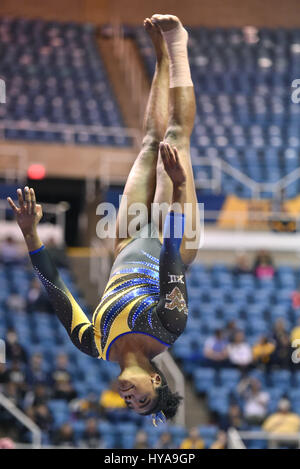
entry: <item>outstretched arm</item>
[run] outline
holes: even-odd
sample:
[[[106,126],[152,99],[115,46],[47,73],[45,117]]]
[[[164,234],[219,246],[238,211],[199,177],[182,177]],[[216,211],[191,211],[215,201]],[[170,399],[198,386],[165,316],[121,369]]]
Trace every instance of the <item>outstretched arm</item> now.
[[[37,230],[37,226],[42,217],[42,207],[36,201],[34,190],[30,189],[26,186],[24,190],[25,196],[25,201],[21,188],[17,191],[19,207],[15,205],[11,198],[7,199],[16,216],[17,222],[23,234],[34,269],[45,288],[56,313],[75,346],[85,353],[98,358],[99,354],[95,344],[93,327],[91,323],[71,294],[59,275],[58,271],[46,249],[39,237]]]
[[[164,224],[164,234],[163,244],[160,255],[160,300],[157,306],[156,311],[165,328],[171,332],[178,335],[184,330],[186,323],[188,311],[187,308],[187,293],[185,279],[185,267],[181,259],[180,250],[181,243],[184,233],[185,220],[184,209],[186,176],[183,168],[179,160],[177,149],[166,143],[160,143],[160,150],[164,167],[172,182],[173,186],[173,194],[172,203]]]

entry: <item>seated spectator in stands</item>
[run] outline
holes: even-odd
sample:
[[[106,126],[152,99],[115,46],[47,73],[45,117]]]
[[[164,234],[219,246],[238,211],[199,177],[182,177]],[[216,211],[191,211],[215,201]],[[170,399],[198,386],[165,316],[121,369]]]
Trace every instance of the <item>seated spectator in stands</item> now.
[[[71,425],[67,423],[66,423],[61,426],[59,430],[54,433],[53,440],[53,444],[56,446],[65,446],[65,447],[69,446],[74,447],[75,445],[75,440],[74,433],[73,429]]]
[[[199,431],[197,427],[194,427],[190,429],[190,430],[187,438],[184,439],[180,445],[180,449],[205,449],[205,444],[201,437],[200,436]]]
[[[117,391],[117,384],[115,381],[111,384],[111,388],[106,390],[102,392],[99,403],[101,408],[104,412],[105,413],[118,409],[127,409],[124,399],[122,399]]]
[[[48,242],[46,244],[47,249],[55,264],[58,268],[63,267],[61,268],[66,268],[69,266],[69,262],[66,253],[65,249],[63,246],[59,246],[56,242],[54,238],[49,238]]]
[[[57,382],[57,383],[53,396],[54,399],[61,399],[66,400],[68,403],[77,397],[77,393],[72,384],[68,381],[60,380],[62,381]]]
[[[263,335],[259,339],[257,343],[253,346],[252,350],[254,363],[257,365],[261,365],[265,366],[270,364],[271,358],[272,355],[275,349],[275,343],[269,339],[268,338],[268,337]]]
[[[270,255],[264,251],[260,251],[257,255],[254,264],[253,270],[256,277],[262,279],[272,279],[274,276],[275,272],[275,268],[274,268],[272,259]]]
[[[104,448],[104,447],[98,427],[98,421],[94,418],[90,418],[86,421],[85,425],[85,429],[82,436],[79,447],[80,446],[81,447],[92,449],[100,449]]]
[[[229,321],[225,327],[223,332],[224,336],[227,340],[229,343],[233,342],[235,334],[239,331],[239,328],[237,326],[235,321],[233,320]]]
[[[205,341],[204,348],[204,356],[209,364],[213,366],[222,365],[226,362],[228,357],[227,350],[228,341],[224,336],[223,331],[219,329],[220,330],[216,330],[214,336],[210,337]]]
[[[221,419],[221,428],[225,431],[232,427],[238,429],[236,430],[241,430],[245,429],[245,424],[242,413],[241,409],[237,403],[232,403],[229,408],[227,416],[226,416]]]
[[[278,319],[275,323],[273,330],[273,337],[275,341],[275,350],[272,356],[272,364],[273,364],[281,368],[288,368],[292,366],[291,358],[293,350],[291,346],[290,340],[290,336],[286,328],[284,319]]]
[[[261,383],[257,379],[253,378],[245,378],[240,382],[238,386],[238,390],[239,394],[243,397],[244,401],[244,417],[249,424],[254,425],[260,425],[266,417],[268,410],[268,406],[270,398],[269,393],[261,390]]]
[[[139,430],[136,435],[136,441],[135,439],[134,449],[149,449],[148,437],[146,432],[142,430]]]
[[[298,414],[291,412],[291,407],[290,402],[287,398],[283,398],[279,400],[277,411],[269,416],[264,422],[262,426],[262,429],[267,432],[273,434],[284,434],[286,435],[299,433],[300,429],[300,418]],[[290,443],[285,440],[281,444],[286,447],[286,446],[293,447],[294,443]]]
[[[3,386],[4,385],[7,383],[9,378],[7,366],[5,363],[1,363],[0,361],[0,392],[2,392]]]
[[[42,404],[47,404],[48,400],[50,399],[51,393],[51,389],[43,384],[36,384],[33,389],[30,389],[27,393],[24,400],[24,406],[36,406]]]
[[[8,370],[8,380],[9,382],[14,384],[17,388],[18,395],[22,398],[24,397],[28,387],[26,381],[26,374],[20,362],[16,360],[12,361],[11,365]]]
[[[236,260],[236,264],[232,271],[234,275],[252,274],[252,270],[248,256],[246,253],[242,253],[238,255]]]
[[[13,313],[20,312],[26,312],[26,302],[24,298],[19,294],[15,292],[10,294],[7,298],[5,302],[5,304],[9,311]]]
[[[299,285],[297,290],[293,291],[292,294],[292,304],[294,309],[299,309],[300,307],[300,285]]]
[[[87,419],[93,417],[99,416],[99,407],[98,396],[94,393],[89,393],[83,398],[78,398],[74,399],[70,402],[69,407],[73,414],[78,418],[83,419]]]
[[[291,344],[296,340],[299,340],[299,346],[300,344],[300,317],[298,317],[296,326],[292,329],[290,336],[290,340]]]
[[[4,395],[8,398],[18,407],[22,407],[22,397],[19,392],[16,383],[8,381],[4,386],[3,391]]]
[[[71,400],[76,398],[77,394],[71,383],[71,376],[68,370],[69,364],[69,360],[67,354],[59,354],[57,357],[56,368],[52,374],[52,381],[53,397],[56,399],[63,399],[69,402]]]
[[[50,384],[51,379],[50,378],[49,374],[44,370],[43,365],[43,357],[40,353],[36,353],[31,356],[30,364],[27,371],[27,380],[28,384],[33,385],[40,384],[38,383]]]
[[[24,251],[22,251],[21,246],[17,244],[11,236],[9,236],[1,243],[0,248],[0,256],[1,262],[7,266],[11,266],[16,265],[21,263],[24,257]]]
[[[175,446],[172,440],[172,436],[170,432],[165,431],[165,432],[162,433],[153,448],[156,449],[162,449],[166,450],[171,449],[175,449]]]
[[[49,409],[46,404],[41,403],[33,407],[34,415],[34,421],[36,424],[42,431],[46,432],[50,432],[53,424],[53,418],[51,413]]]
[[[26,308],[29,313],[36,312],[52,312],[52,308],[50,304],[49,300],[45,291],[38,279],[34,278],[31,283],[27,296],[26,301]]]
[[[217,435],[217,439],[214,441],[210,447],[210,449],[226,449],[227,443],[227,435],[225,431],[220,430]]]
[[[22,346],[18,341],[18,337],[14,329],[11,328],[7,330],[6,339],[6,357],[7,361],[11,361],[16,360],[25,363],[27,362],[27,355],[25,350]]]
[[[247,369],[251,364],[253,359],[252,355],[252,351],[250,345],[246,342],[244,333],[243,331],[239,331],[235,334],[233,342],[229,344],[227,348],[229,361],[232,364],[237,366],[243,370]]]

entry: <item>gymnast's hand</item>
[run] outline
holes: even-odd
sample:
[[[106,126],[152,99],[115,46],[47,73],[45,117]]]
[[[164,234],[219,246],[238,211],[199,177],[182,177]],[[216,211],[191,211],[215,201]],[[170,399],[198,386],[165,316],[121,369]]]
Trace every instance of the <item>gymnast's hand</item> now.
[[[159,147],[164,167],[166,171],[173,183],[174,187],[179,187],[185,185],[186,179],[186,175],[183,167],[180,162],[178,151],[176,147],[172,147],[169,143],[161,142]]]
[[[24,188],[25,200],[24,199],[22,189],[18,189],[17,192],[19,207],[17,207],[11,198],[7,196],[7,199],[16,217],[16,220],[24,236],[35,232],[36,227],[43,215],[42,211],[42,207],[40,204],[36,204],[36,199],[34,189],[27,186]]]

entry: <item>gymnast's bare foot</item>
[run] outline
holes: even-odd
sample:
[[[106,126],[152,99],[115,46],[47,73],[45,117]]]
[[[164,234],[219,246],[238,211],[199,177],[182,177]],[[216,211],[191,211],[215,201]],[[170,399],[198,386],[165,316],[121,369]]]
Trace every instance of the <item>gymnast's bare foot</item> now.
[[[150,18],[146,18],[144,21],[144,27],[146,31],[149,35],[155,48],[157,59],[159,61],[163,60],[164,61],[168,61],[168,54],[164,38],[163,37],[160,27],[156,24],[152,22]]]
[[[182,24],[179,19],[179,18],[173,15],[154,14],[151,18],[151,21],[155,24],[156,24],[160,27],[162,31],[168,31],[178,26],[182,26]]]

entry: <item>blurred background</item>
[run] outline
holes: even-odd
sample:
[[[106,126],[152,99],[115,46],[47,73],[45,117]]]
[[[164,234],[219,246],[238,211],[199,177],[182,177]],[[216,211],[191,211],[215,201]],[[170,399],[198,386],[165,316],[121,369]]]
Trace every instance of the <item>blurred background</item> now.
[[[300,339],[300,249],[299,222],[300,196],[300,105],[292,101],[292,82],[300,77],[300,6],[298,1],[210,0],[162,1],[68,0],[58,2],[2,0],[0,6],[0,77],[6,84],[6,102],[0,104],[0,337],[6,340],[6,363],[0,364],[0,448],[51,446],[109,448],[299,448],[300,436],[300,374],[297,351],[292,362],[293,340]],[[26,184],[34,187],[45,214],[39,232],[51,252],[64,280],[85,311],[92,313],[105,286],[112,260],[112,242],[96,238],[97,205],[104,200],[117,206],[128,172],[139,150],[142,120],[155,62],[151,42],[141,26],[144,18],[155,13],[171,13],[179,16],[189,31],[189,55],[197,102],[197,115],[191,143],[192,159],[199,202],[205,203],[205,241],[198,258],[188,273],[189,319],[186,330],[164,360],[175,386],[185,394],[185,404],[175,422],[154,429],[150,421],[130,413],[116,393],[115,382],[119,367],[89,358],[76,349],[55,317],[41,286],[34,278],[20,234],[6,203],[6,196],[15,197],[16,189]]]

